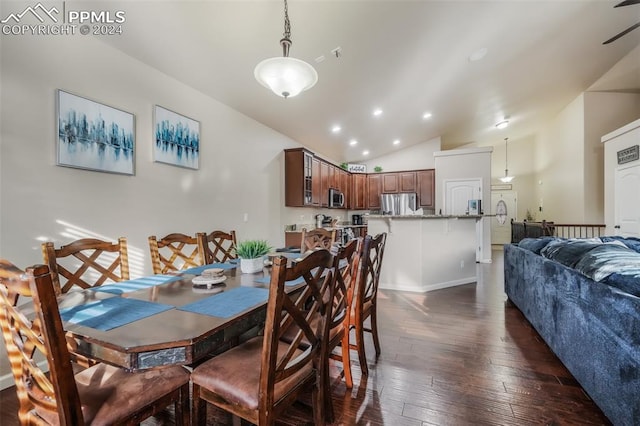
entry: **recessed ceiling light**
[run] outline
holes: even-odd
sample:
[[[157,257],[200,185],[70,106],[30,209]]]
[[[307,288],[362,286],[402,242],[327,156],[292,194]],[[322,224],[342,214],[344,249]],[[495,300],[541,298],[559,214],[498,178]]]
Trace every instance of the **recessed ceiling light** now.
[[[349,143],[352,147],[353,146],[357,145],[358,141],[355,139],[351,139]]]
[[[472,53],[467,59],[471,62],[478,61],[484,58],[488,52],[488,48],[480,48]]]
[[[498,129],[503,129],[507,127],[509,123],[509,121],[508,120],[504,120],[499,122],[494,126]]]
[[[337,125],[334,125],[331,130],[334,133],[339,133],[341,130],[341,126]]]
[[[396,145],[400,144],[400,140],[399,139],[395,139],[393,142],[394,145]]]
[[[424,119],[428,119],[432,117],[432,114],[429,112],[425,112],[422,117]]]
[[[367,150],[366,150],[361,153],[365,156],[368,156],[369,155],[369,151]]]
[[[374,109],[373,114],[374,116],[378,116],[382,115],[383,111],[379,108],[375,108],[377,109]]]

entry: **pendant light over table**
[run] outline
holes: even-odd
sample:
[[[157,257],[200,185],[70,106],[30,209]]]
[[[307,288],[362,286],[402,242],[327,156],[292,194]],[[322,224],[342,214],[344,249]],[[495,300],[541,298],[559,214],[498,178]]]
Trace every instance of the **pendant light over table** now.
[[[287,0],[284,0],[284,36],[280,41],[283,51],[283,56],[266,59],[260,62],[255,68],[254,75],[258,82],[264,86],[270,89],[277,95],[286,98],[296,96],[301,92],[307,90],[315,85],[318,79],[317,73],[311,65],[301,60],[289,57],[289,52],[291,44],[291,29],[288,14],[288,9]]]

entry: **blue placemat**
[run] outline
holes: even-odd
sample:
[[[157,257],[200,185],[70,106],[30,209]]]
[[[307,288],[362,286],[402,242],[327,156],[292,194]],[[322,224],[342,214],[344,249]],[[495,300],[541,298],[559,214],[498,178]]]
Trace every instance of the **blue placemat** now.
[[[159,313],[173,308],[173,306],[149,302],[141,300],[116,297],[106,299],[84,305],[63,309],[60,311],[61,317],[64,321],[104,331],[107,331],[124,325]]]
[[[204,270],[214,268],[220,268],[226,270],[237,268],[237,264],[233,263],[214,263],[210,264],[191,268],[180,271],[180,273],[189,274],[200,275]]]
[[[305,282],[304,277],[299,277],[297,279],[285,282],[285,285],[289,286],[301,284]],[[270,282],[271,277],[269,276],[264,276],[266,277],[259,278],[255,280],[255,282],[263,284],[269,284]]]
[[[153,275],[155,276],[144,277],[132,280],[129,280],[100,286],[91,288],[91,290],[105,292],[115,294],[120,294],[148,288],[173,281],[179,280],[181,278],[174,275]]]
[[[233,316],[267,300],[269,295],[269,289],[250,287],[238,287],[180,307],[178,309],[217,317],[226,318]]]

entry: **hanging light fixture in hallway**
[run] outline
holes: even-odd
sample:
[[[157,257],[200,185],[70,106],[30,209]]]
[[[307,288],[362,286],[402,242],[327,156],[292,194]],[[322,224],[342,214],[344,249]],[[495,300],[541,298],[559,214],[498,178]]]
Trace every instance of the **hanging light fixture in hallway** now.
[[[509,175],[508,170],[508,157],[507,144],[508,138],[505,138],[505,176],[500,178],[500,181],[504,183],[510,183],[514,178],[515,177]]]

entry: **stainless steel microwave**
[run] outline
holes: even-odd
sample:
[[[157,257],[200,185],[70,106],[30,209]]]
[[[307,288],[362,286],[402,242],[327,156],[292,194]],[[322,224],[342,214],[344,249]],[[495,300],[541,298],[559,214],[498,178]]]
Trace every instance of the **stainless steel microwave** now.
[[[345,198],[344,193],[336,189],[331,188],[330,190],[329,188],[329,207],[334,208],[344,208],[345,206]]]

